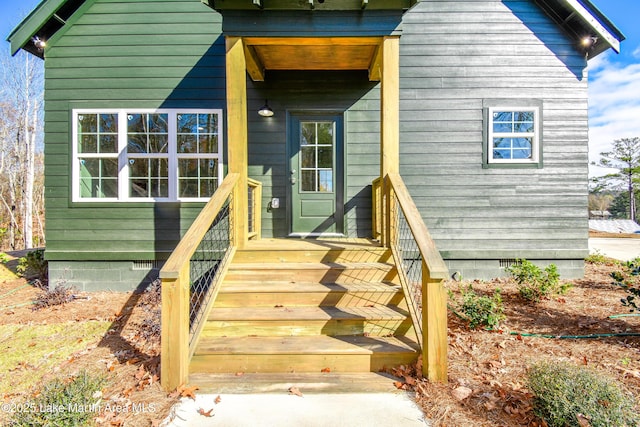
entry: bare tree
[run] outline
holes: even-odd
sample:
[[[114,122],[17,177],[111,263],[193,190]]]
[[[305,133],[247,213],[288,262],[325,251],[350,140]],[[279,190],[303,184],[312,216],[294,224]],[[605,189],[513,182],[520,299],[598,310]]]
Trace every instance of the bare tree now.
[[[4,177],[0,186],[0,197],[8,218],[8,236],[9,244],[12,249],[33,247],[34,241],[33,233],[34,219],[34,211],[42,213],[43,209],[34,206],[35,195],[37,142],[42,133],[43,74],[41,61],[21,51],[15,58],[2,58],[2,89],[0,93],[2,116],[0,123],[0,173]],[[38,238],[39,243],[43,240]]]
[[[615,140],[611,151],[600,153],[601,159],[597,162],[593,162],[594,165],[614,169],[618,171],[593,179],[600,187],[607,187],[615,189],[622,189],[628,193],[629,207],[629,219],[636,221],[636,216],[635,195],[640,173],[640,137],[634,137],[632,138],[624,138]]]

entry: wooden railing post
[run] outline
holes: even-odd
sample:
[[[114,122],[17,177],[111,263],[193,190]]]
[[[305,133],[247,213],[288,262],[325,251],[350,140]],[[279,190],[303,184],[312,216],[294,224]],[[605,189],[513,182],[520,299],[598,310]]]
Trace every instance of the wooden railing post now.
[[[247,190],[248,168],[248,137],[246,73],[246,63],[242,39],[237,37],[226,37],[226,85],[227,107],[228,163],[229,173],[239,173],[238,184],[234,191],[230,208],[233,227],[232,240],[235,246],[242,248],[248,238],[247,224],[248,220],[248,195]]]
[[[163,277],[161,288],[162,295],[161,340],[161,382],[164,389],[170,391],[188,382],[189,348],[189,318],[190,284],[189,263],[186,263],[177,277]]]
[[[447,338],[447,296],[443,285],[444,279],[431,279],[427,265],[423,259],[422,264],[422,304],[423,310],[422,321],[423,345],[422,349],[423,371],[423,376],[431,381],[443,382],[447,382],[448,377],[447,372],[448,367],[447,352],[448,343]]]

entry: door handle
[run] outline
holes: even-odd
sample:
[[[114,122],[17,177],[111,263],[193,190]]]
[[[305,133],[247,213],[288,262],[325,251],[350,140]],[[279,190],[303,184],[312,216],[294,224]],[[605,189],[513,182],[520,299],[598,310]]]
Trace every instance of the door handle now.
[[[296,171],[297,170],[293,169],[290,171],[291,177],[290,175],[290,180],[291,184],[295,184],[296,183],[296,179],[295,175]]]

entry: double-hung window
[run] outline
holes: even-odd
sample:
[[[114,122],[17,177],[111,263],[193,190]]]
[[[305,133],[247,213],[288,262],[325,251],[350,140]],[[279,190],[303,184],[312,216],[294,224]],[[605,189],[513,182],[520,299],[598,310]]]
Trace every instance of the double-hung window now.
[[[501,165],[505,166],[514,165],[541,167],[541,106],[525,106],[519,107],[497,105],[486,108],[486,117],[485,163],[488,167]]]
[[[221,130],[221,110],[73,110],[73,201],[203,201],[209,199],[222,179]]]

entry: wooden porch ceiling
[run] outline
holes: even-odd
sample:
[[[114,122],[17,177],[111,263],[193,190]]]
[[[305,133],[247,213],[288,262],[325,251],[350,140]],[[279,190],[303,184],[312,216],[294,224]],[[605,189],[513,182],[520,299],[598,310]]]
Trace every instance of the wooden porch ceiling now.
[[[264,81],[266,70],[312,70],[316,71],[335,70],[368,70],[370,80],[375,81],[380,80],[380,57],[382,37],[244,37],[243,42],[248,72],[253,81]]]

